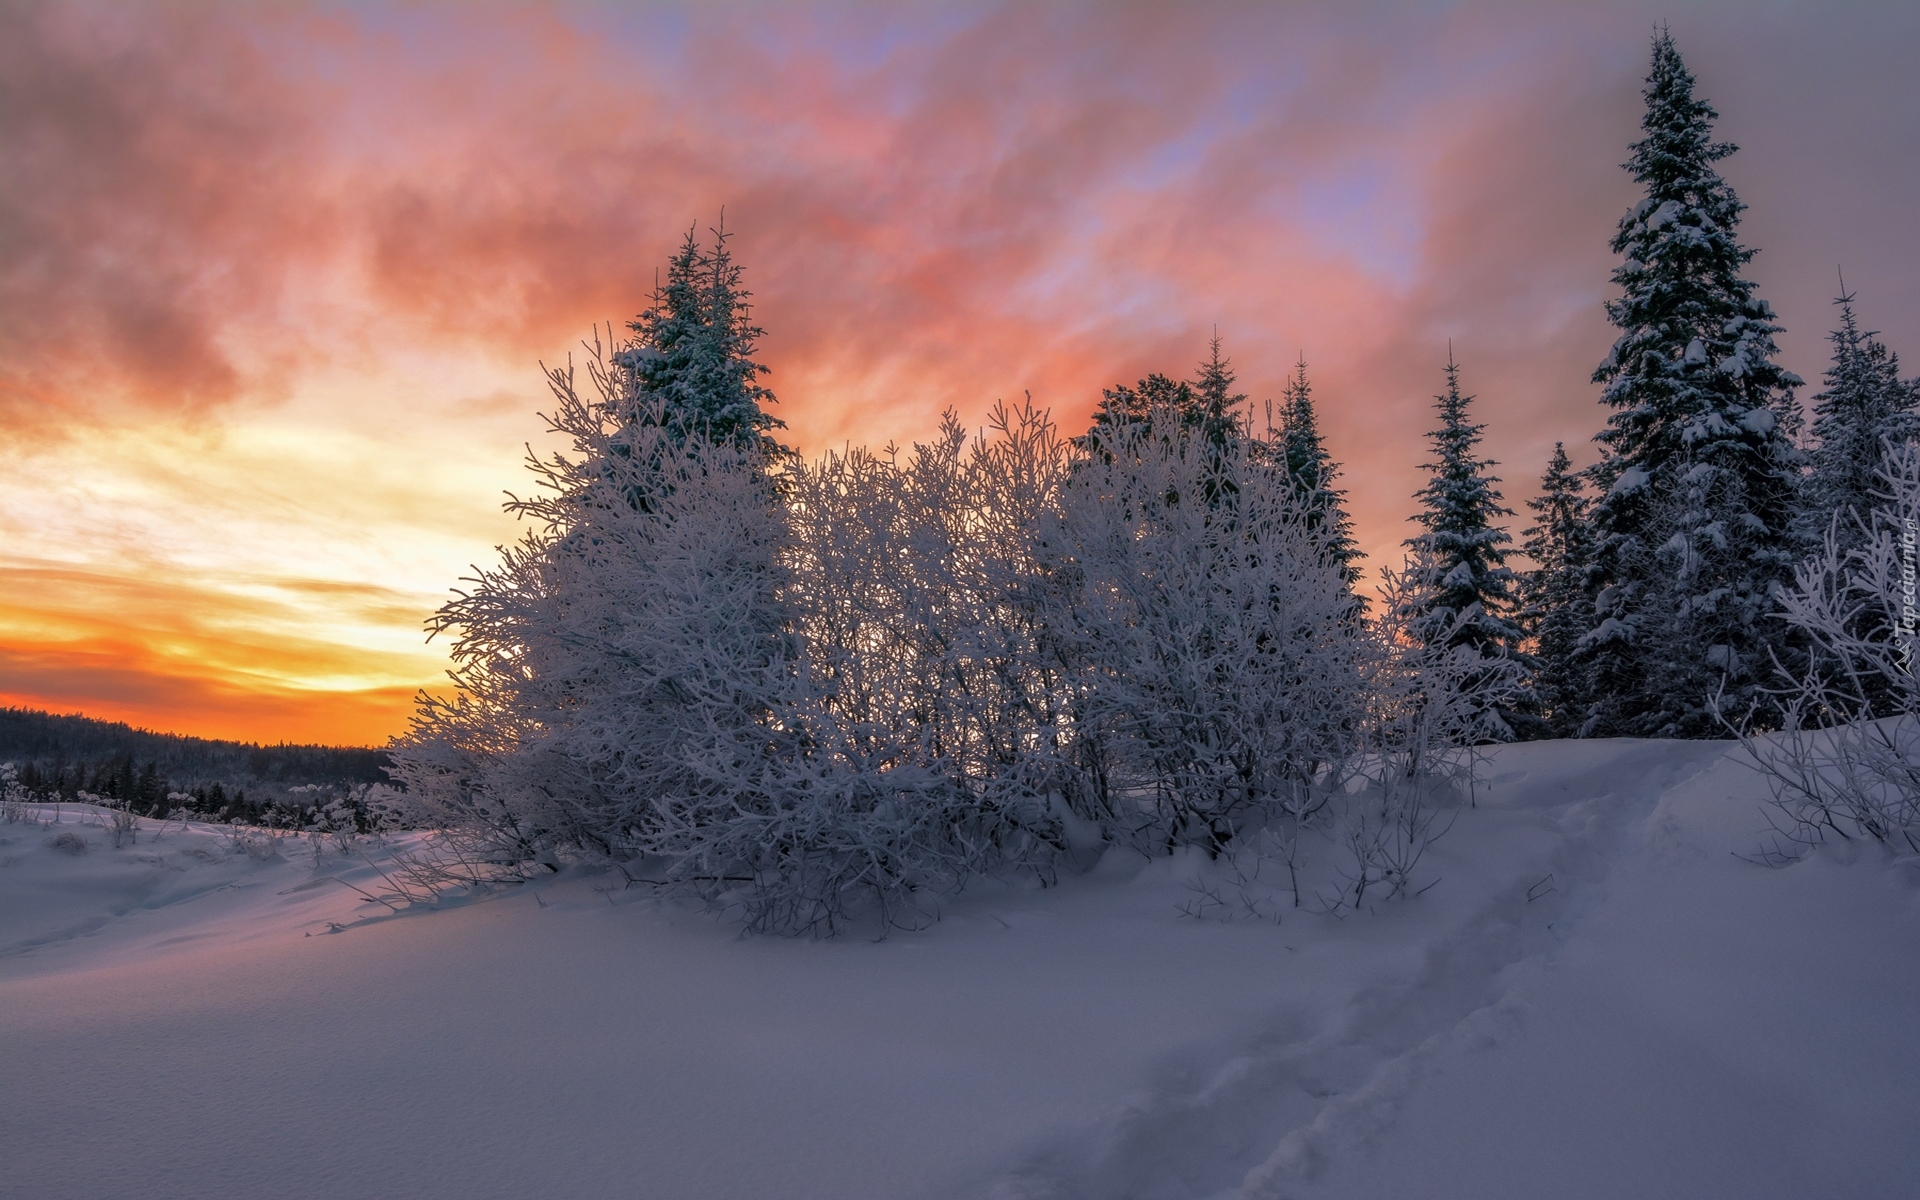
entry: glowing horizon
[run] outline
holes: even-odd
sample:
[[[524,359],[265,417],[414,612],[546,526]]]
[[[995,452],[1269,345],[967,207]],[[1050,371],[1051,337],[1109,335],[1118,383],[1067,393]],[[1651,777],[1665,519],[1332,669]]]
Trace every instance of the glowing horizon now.
[[[1557,439],[1584,465],[1604,416],[1588,375],[1607,347],[1608,237],[1636,193],[1619,164],[1637,134],[1652,7],[1558,6],[657,7],[152,9],[68,3],[0,10],[0,229],[7,321],[0,331],[0,702],[239,740],[375,744],[404,728],[415,690],[443,682],[445,643],[426,644],[421,623],[468,569],[516,534],[499,493],[526,487],[521,445],[541,439],[542,374],[599,324],[629,320],[685,229],[724,217],[754,300],[787,440],[803,451],[925,437],[948,406],[976,427],[993,400],[1028,393],[1074,429],[1112,383],[1192,371],[1216,327],[1256,408],[1304,353],[1370,570],[1397,561],[1450,338],[1518,518]],[[1910,229],[1920,111],[1901,52],[1920,30],[1915,13],[1695,5],[1673,19],[1674,35],[1740,152],[1723,169],[1750,209],[1741,237],[1763,251],[1751,271],[1786,323],[1782,361],[1812,381],[1822,373],[1836,262],[1892,348],[1920,355],[1920,241]]]

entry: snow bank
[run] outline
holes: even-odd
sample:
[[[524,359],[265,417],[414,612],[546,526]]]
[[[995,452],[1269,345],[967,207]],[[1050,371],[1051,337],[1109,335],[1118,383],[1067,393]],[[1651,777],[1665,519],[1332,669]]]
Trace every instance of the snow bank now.
[[[556,1194],[571,1197],[1468,1197],[1897,1195],[1920,1167],[1910,1116],[1920,1107],[1920,888],[1900,870],[1826,854],[1774,871],[1732,857],[1758,844],[1760,782],[1714,743],[1592,742],[1507,746],[1488,755],[1477,800],[1429,855],[1439,883],[1421,898],[1340,920],[1285,909],[1279,922],[1182,919],[1197,880],[1224,888],[1220,863],[1113,855],[1057,889],[975,888],[929,931],[880,943],[741,939],[703,915],[646,899],[602,875],[570,874],[497,898],[390,913],[347,887],[380,892],[382,851],[351,859],[297,840],[240,844],[220,830],[143,822],[139,843],[117,849],[86,814],[0,827],[0,1192],[35,1197],[434,1197]]]

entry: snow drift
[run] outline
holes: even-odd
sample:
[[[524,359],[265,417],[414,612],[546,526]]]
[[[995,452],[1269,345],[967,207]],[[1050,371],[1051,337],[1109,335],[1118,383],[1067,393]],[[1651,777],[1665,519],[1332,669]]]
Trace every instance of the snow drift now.
[[[1474,799],[1428,855],[1437,884],[1422,896],[1344,918],[1259,905],[1263,882],[1195,849],[1151,860],[1119,847],[1061,886],[975,885],[930,930],[881,942],[740,938],[701,914],[581,867],[489,897],[408,906],[391,862],[422,835],[351,845],[145,821],[117,848],[101,813],[36,807],[0,829],[0,1191],[41,1198],[326,1196],[815,1197],[1781,1197],[1902,1195],[1920,1166],[1910,1115],[1920,1107],[1920,889],[1910,868],[1845,863],[1879,847],[1829,844],[1778,870],[1751,864],[1769,792],[1731,744],[1604,741],[1500,746],[1482,759]],[[1179,914],[1207,891],[1250,908],[1197,920]]]

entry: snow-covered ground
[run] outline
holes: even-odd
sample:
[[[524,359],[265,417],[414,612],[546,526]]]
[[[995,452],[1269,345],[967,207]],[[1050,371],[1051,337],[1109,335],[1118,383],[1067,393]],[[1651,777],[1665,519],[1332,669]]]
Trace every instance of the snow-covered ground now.
[[[390,913],[333,879],[382,890],[374,866],[288,841],[250,853],[219,829],[142,822],[138,844],[115,848],[93,813],[0,826],[0,1194],[23,1197],[570,1197],[754,1200],[946,1197],[1887,1197],[1920,1195],[1920,882],[1913,869],[1836,851],[1775,871],[1733,857],[1758,845],[1760,782],[1718,743],[1602,742],[1501,747],[1483,764],[1478,801],[1428,857],[1434,889],[1344,920],[1288,910],[1281,921],[1184,918],[1198,874],[1231,902],[1239,893],[1201,860],[1109,857],[1059,888],[976,889],[931,929],[881,942],[740,939],[712,919],[613,888],[607,876],[571,873],[496,898]]]

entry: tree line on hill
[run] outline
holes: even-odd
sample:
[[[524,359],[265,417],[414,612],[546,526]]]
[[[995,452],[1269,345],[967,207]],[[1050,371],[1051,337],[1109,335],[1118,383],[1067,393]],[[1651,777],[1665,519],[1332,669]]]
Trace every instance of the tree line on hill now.
[[[261,745],[153,732],[114,722],[12,707],[0,709],[0,761],[13,764],[16,783],[30,799],[75,802],[84,793],[126,806],[139,815],[165,818],[178,810],[251,823],[286,823],[323,793],[346,793],[355,786],[386,781],[390,758],[384,749],[295,744]]]

